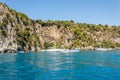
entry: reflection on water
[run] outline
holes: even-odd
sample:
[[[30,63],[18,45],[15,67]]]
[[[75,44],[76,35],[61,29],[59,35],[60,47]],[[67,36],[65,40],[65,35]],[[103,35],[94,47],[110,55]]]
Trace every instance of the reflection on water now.
[[[62,53],[40,53],[18,54],[0,54],[0,80],[55,80],[53,79],[60,80],[119,80],[120,78],[120,51],[107,51],[103,52],[93,51],[82,51],[78,53],[66,53],[68,54]]]

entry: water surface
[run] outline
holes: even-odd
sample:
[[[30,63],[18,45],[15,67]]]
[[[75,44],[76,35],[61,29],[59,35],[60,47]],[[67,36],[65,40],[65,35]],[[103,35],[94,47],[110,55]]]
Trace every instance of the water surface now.
[[[54,53],[38,53],[20,54],[0,54],[0,80],[120,80],[120,51],[82,51],[78,53]]]

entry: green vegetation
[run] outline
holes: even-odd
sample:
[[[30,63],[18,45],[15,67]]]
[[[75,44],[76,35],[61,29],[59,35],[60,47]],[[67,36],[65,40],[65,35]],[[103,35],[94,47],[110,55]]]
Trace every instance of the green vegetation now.
[[[49,27],[56,27],[57,30],[56,31],[60,33],[63,36],[60,36],[60,39],[56,39],[56,48],[76,48],[87,47],[91,46],[97,48],[95,47],[110,48],[119,48],[120,46],[120,26],[113,26],[105,25],[97,24],[99,25],[94,24],[78,23],[76,23],[72,20],[68,21],[64,21],[56,20],[55,21],[51,20],[43,21],[39,19],[40,20],[33,20],[28,18],[24,13],[16,12],[15,10],[11,9],[8,8],[8,12],[5,13],[5,15],[0,23],[0,36],[3,37],[9,37],[9,33],[7,32],[11,32],[13,28],[14,38],[15,39],[14,41],[19,45],[17,46],[22,46],[23,50],[24,49],[27,47],[32,47],[30,46],[36,47],[36,46],[41,48],[42,49],[46,49],[51,48],[55,45],[52,42],[53,35],[52,37],[48,36],[53,32],[50,32],[52,28]],[[43,35],[44,32],[46,32],[46,35]],[[0,5],[4,5],[5,8],[5,5],[1,3],[0,4]],[[67,42],[68,43],[63,42],[66,40]],[[72,36],[69,35],[72,34]],[[69,40],[66,39],[68,39],[69,37]],[[65,45],[68,44],[70,45]],[[57,34],[56,32],[55,34]],[[42,27],[39,27],[40,26]]]
[[[36,33],[30,34],[30,33],[29,29],[24,30],[26,31],[19,31],[17,34],[16,40],[18,45],[21,45],[24,49],[24,47],[29,46],[30,47],[31,46],[35,46],[33,47],[37,46],[38,41],[39,43],[39,38]]]
[[[8,35],[7,31],[3,30],[1,30],[1,34],[3,37],[7,37]]]
[[[45,42],[44,45],[44,49],[47,49],[54,46],[54,44],[53,43]]]

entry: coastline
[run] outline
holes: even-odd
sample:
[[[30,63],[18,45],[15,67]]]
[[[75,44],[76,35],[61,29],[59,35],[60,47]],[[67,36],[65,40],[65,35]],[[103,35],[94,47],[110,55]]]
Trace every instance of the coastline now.
[[[55,52],[53,51],[58,52],[74,52],[76,50],[83,51],[89,51],[87,50],[96,51],[102,51],[115,50],[120,50],[120,48],[87,48],[89,47],[85,48],[87,47],[81,47],[83,48],[71,49],[47,49],[35,51],[28,50],[26,51],[24,50],[20,50],[12,48],[4,49],[0,49],[0,53],[22,53],[35,52]],[[77,52],[78,52],[79,51],[77,51]]]
[[[61,50],[55,50],[57,51],[61,51],[64,49],[68,49],[64,51],[76,51],[73,49],[78,48],[81,50],[99,50],[103,51],[110,50],[120,50],[120,27],[118,26],[114,26],[97,24],[93,24],[81,23],[79,22],[77,23],[71,20],[70,21],[62,20],[45,20],[47,21],[39,20],[33,20],[29,18],[26,14],[19,12],[16,11],[10,8],[5,4],[4,3],[0,3],[0,28],[0,53],[7,53],[26,52],[40,52],[50,48],[54,48],[63,49]]]

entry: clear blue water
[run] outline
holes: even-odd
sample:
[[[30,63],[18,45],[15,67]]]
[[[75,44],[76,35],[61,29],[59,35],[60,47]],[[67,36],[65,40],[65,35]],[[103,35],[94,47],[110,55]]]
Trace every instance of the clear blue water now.
[[[102,52],[98,51],[82,51],[78,53],[67,53],[69,54],[61,53],[38,53],[20,54],[0,54],[0,80],[120,80],[120,51],[106,51]]]

